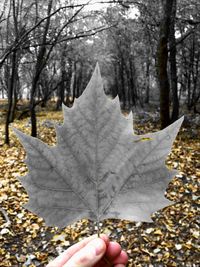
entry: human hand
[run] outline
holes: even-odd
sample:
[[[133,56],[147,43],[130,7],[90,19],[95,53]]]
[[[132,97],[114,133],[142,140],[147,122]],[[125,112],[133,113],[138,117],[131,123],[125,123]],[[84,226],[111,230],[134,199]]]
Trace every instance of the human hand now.
[[[87,238],[74,245],[69,248],[46,266],[47,267],[123,267],[127,264],[128,258],[127,253],[122,250],[120,245],[116,242],[111,242],[106,235],[102,234],[99,239],[96,235]]]

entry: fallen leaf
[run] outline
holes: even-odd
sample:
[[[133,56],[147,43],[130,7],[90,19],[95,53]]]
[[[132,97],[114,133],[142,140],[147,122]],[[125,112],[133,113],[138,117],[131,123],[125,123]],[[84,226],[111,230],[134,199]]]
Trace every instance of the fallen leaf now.
[[[178,250],[180,250],[182,247],[182,245],[180,244],[175,244],[175,248]]]

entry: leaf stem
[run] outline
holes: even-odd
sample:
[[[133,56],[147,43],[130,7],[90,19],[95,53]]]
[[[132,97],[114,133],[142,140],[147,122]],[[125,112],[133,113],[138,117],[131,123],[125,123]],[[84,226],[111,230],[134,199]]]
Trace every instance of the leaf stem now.
[[[99,217],[97,220],[97,233],[98,239],[100,237],[100,233],[99,222]]]
[[[100,232],[99,221],[99,217],[98,215],[97,222],[97,235],[99,239],[100,237]],[[104,256],[103,259],[108,266],[109,267],[113,267],[113,263],[112,265],[109,260]]]

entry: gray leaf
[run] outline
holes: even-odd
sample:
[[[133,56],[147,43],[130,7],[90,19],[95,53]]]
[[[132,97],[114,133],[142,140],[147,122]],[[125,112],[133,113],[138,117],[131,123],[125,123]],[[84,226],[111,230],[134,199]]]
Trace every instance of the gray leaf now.
[[[63,227],[80,219],[87,218],[98,221],[107,218],[116,218],[140,221],[151,221],[151,213],[171,203],[164,196],[164,192],[168,183],[175,173],[166,169],[165,162],[166,158],[170,151],[172,144],[181,125],[183,117],[165,129],[159,132],[142,136],[134,135],[132,127],[132,114],[127,118],[121,114],[118,96],[113,100],[108,99],[104,93],[100,71],[97,64],[93,75],[85,91],[75,102],[72,108],[63,107],[64,111],[64,122],[62,126],[57,126],[57,144],[54,148],[47,145],[35,138],[26,135],[15,129],[16,134],[20,139],[27,152],[26,162],[29,169],[28,175],[20,179],[29,196],[29,202],[24,207],[44,218],[47,224]],[[148,140],[142,142],[140,138],[147,138]]]

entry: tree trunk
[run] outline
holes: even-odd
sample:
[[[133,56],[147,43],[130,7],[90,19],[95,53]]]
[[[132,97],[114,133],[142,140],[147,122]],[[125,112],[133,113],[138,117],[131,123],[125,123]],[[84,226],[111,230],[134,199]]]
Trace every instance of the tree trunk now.
[[[188,93],[187,96],[187,107],[189,112],[191,109],[191,75],[189,70],[188,76],[187,79],[188,77],[187,86]]]
[[[134,97],[132,97],[134,94],[133,89],[134,91],[134,87],[132,87],[131,80],[130,60],[126,60],[128,61],[124,64],[124,73],[126,80],[125,78],[126,83],[127,93],[126,97],[127,97],[126,105],[126,109],[129,110],[132,104],[132,99],[134,99]]]
[[[187,105],[189,112],[192,108],[192,74],[194,66],[194,56],[195,58],[194,51],[195,47],[194,40],[194,34],[193,36],[191,45],[190,54],[189,68],[188,73],[188,87],[187,85],[188,93]]]
[[[73,84],[72,88],[73,92],[73,103],[74,101],[74,100],[77,96],[76,86],[77,84],[77,75],[76,70],[77,72],[76,67],[76,62],[74,62],[74,69],[73,73],[74,71],[73,80]]]
[[[146,75],[145,88],[146,86],[145,90],[146,88],[145,93],[145,101],[143,101],[147,104],[149,104],[150,88],[150,61],[148,56],[146,64]]]
[[[171,122],[173,122],[177,120],[179,115],[179,103],[177,85],[177,74],[176,55],[176,45],[175,32],[175,28],[176,8],[176,0],[174,0],[173,3],[172,14],[171,18],[170,31],[169,38],[170,60],[170,72],[172,96],[172,111]]]
[[[13,122],[15,118],[15,113],[17,105],[17,100],[18,102],[17,98],[16,85],[15,83],[13,90],[13,101],[11,111],[10,118],[10,122]]]
[[[46,53],[46,40],[50,24],[50,16],[46,21],[46,22],[42,38],[42,45],[40,46],[36,62],[35,69],[35,73],[32,82],[30,97],[30,104],[31,124],[32,128],[31,131],[31,135],[34,137],[38,136],[37,135],[37,122],[35,108],[35,94],[36,96],[38,82],[42,71],[45,65],[44,61],[45,63],[44,57]],[[48,7],[47,15],[49,15],[51,13],[52,5],[53,0],[49,0]]]
[[[132,55],[129,60],[130,70],[130,76],[131,92],[131,101],[134,106],[136,106],[137,98],[138,98],[136,86],[136,76],[135,67],[134,58]]]
[[[30,98],[30,109],[31,125],[31,136],[36,137],[37,135],[37,122],[35,110],[35,94],[37,86],[38,78],[39,80],[38,76],[35,75],[34,80],[33,78],[32,84]]]
[[[114,67],[114,86],[112,86],[112,96],[113,98],[117,96],[118,94],[119,96],[119,86],[118,75],[118,71],[117,64],[114,64],[113,69]]]
[[[169,84],[167,68],[168,58],[168,46],[169,32],[171,20],[171,16],[173,3],[173,0],[167,0],[163,1],[163,17],[160,26],[160,34],[157,53],[158,60],[157,61],[157,65],[158,77],[160,93],[160,114],[161,130],[170,124],[169,103],[169,98],[170,88]]]
[[[2,87],[2,99],[4,99],[5,98],[4,93],[4,89]]]
[[[64,101],[66,105],[70,107],[72,103],[71,98],[71,87],[72,71],[72,64],[73,64],[71,59],[69,57],[68,62],[68,70],[66,72],[66,94],[65,101]]]
[[[75,90],[76,84],[75,86],[76,80],[76,64],[77,63],[73,62],[72,67],[72,74],[70,82],[70,90],[72,98],[72,102],[73,104],[76,96],[75,94]]]
[[[15,71],[15,81],[13,87],[13,102],[11,110],[10,118],[10,122],[13,122],[15,118],[15,113],[17,105],[18,100],[19,84],[18,68],[18,60],[16,56]]]
[[[65,87],[66,77],[65,64],[63,67],[61,63],[61,69],[62,67],[61,74],[61,82],[59,86],[58,85],[57,96],[56,109],[57,111],[61,109],[62,105],[63,102],[64,104],[65,91]]]
[[[37,135],[37,122],[35,108],[34,109],[35,104],[34,106],[35,100],[30,110],[30,115],[32,128],[31,129],[31,136],[36,137]]]
[[[193,61],[193,65],[191,69],[192,85],[193,83],[191,98],[191,108],[192,106],[194,110],[196,113],[196,106],[195,108],[197,101],[196,103],[197,93],[198,80],[199,74],[199,62],[200,52],[196,53],[196,56],[195,53],[197,51],[196,44],[195,36],[193,36],[193,57],[194,57]]]
[[[77,86],[77,91],[78,97],[81,95],[84,89],[82,85],[83,81],[83,64],[81,63],[80,65],[79,74]]]
[[[63,104],[65,100],[65,88],[67,77],[66,68],[65,70],[66,64],[66,52],[67,46],[65,43],[63,47],[62,46],[61,61],[60,63],[61,67],[61,83],[59,87],[58,88],[57,93],[57,97],[56,110],[60,110],[62,106],[62,102]]]
[[[12,54],[12,70],[11,77],[8,88],[8,109],[6,117],[5,130],[5,144],[9,144],[10,143],[9,136],[9,126],[11,114],[13,102],[13,92],[15,79],[15,75],[16,57],[16,50],[14,50]]]
[[[126,104],[126,98],[125,87],[124,72],[124,62],[123,58],[121,58],[121,62],[119,72],[120,72],[120,76],[119,76],[121,81],[120,86],[121,84],[120,88],[120,92],[121,98],[120,100],[122,101],[122,109],[125,110]]]
[[[62,105],[63,102],[64,104],[64,96],[65,86],[65,82],[64,78],[65,80],[64,76],[65,77],[63,73],[62,74],[61,83],[59,87],[58,88],[57,101],[56,105],[56,109],[57,111],[61,109]]]

